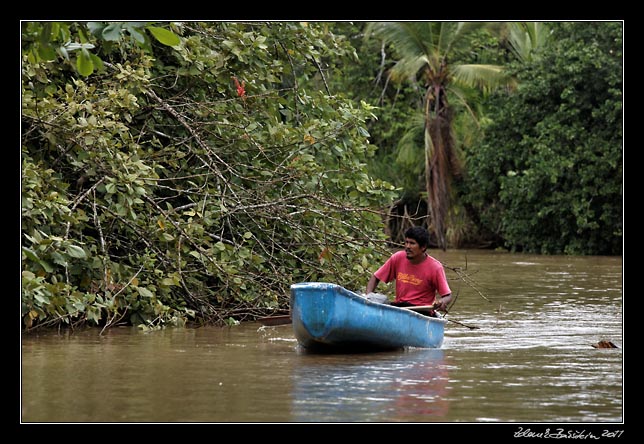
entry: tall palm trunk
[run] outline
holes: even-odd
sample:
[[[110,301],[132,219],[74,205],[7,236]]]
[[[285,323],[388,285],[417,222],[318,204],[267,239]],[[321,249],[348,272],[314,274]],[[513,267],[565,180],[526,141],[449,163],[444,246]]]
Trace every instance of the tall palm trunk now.
[[[447,245],[447,217],[450,206],[451,184],[454,177],[460,175],[461,169],[455,148],[456,144],[452,129],[452,110],[448,103],[443,84],[436,82],[430,85],[425,96],[425,137],[425,181],[429,214],[431,218],[430,231],[434,233],[439,248],[445,250]]]

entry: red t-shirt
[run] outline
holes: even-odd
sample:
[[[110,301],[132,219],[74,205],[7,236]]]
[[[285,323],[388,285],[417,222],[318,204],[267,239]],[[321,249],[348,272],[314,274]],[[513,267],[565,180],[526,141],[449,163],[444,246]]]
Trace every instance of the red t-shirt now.
[[[437,291],[442,297],[451,293],[442,264],[434,258],[428,255],[424,261],[419,264],[413,264],[407,259],[405,251],[399,251],[391,256],[374,274],[381,281],[387,283],[396,280],[396,301],[401,302],[405,301],[414,305],[433,305]]]

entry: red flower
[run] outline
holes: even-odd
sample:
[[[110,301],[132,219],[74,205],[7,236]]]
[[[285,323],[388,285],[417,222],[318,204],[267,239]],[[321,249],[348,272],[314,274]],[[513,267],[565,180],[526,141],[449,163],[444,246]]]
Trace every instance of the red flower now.
[[[237,91],[239,97],[245,98],[246,94],[245,87],[245,81],[242,81],[240,85],[239,80],[235,77],[234,76],[233,78]]]

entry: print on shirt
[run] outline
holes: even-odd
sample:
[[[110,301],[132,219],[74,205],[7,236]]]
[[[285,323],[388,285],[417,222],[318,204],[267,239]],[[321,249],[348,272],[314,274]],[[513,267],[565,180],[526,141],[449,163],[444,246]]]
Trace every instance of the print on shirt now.
[[[422,281],[422,279],[420,279],[414,275],[401,272],[398,272],[397,276],[396,278],[398,282],[404,283],[416,286],[421,285]]]

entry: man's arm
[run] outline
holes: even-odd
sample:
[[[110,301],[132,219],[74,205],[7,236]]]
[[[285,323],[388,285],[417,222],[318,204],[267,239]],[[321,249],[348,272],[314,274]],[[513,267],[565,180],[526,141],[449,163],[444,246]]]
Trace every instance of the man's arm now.
[[[372,275],[367,285],[366,290],[366,294],[370,294],[370,293],[374,292],[375,289],[380,281],[375,275]]]

